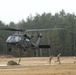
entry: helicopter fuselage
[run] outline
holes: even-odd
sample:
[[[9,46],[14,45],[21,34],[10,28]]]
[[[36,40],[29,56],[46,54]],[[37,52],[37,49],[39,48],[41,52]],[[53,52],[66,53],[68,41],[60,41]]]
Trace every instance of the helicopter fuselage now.
[[[26,37],[24,37],[24,35],[21,34],[21,35],[12,35],[8,37],[6,41],[6,44],[10,46],[15,46],[19,48],[22,48],[25,49],[28,48],[29,45],[28,43],[29,43],[30,40],[29,40],[29,38]],[[28,44],[28,45],[27,44]]]

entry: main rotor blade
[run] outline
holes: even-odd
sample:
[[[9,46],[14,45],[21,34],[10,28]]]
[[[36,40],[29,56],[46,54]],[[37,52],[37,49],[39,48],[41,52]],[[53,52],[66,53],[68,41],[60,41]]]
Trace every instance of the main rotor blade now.
[[[50,29],[30,29],[26,30],[26,32],[30,32],[41,31],[47,31],[58,30],[67,30],[63,28],[52,28]]]
[[[0,28],[0,30],[4,30],[13,31],[22,31],[20,32],[26,31],[22,29],[18,29],[10,28]]]
[[[12,31],[16,31],[25,32],[23,31],[30,32],[37,32],[42,31],[46,31],[59,30],[67,30],[63,28],[56,28],[44,29],[26,29],[28,30],[21,29],[9,28],[0,28],[0,30],[5,30]]]

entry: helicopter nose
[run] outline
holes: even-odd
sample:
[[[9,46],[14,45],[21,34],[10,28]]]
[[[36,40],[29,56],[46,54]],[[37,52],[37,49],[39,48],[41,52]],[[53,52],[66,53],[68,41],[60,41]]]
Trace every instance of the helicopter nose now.
[[[8,40],[7,38],[6,43],[10,41]]]

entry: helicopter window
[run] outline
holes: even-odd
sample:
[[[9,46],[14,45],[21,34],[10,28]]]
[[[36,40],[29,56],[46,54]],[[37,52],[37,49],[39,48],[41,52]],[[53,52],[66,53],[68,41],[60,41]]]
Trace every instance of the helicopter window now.
[[[8,41],[12,41],[17,42],[21,40],[21,37],[19,36],[9,36],[7,40]]]

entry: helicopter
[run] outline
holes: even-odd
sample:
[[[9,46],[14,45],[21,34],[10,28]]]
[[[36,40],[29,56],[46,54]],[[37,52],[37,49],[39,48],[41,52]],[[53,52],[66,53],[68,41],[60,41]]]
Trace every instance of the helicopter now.
[[[9,28],[0,28],[0,30],[5,30],[19,32],[9,36],[8,37],[6,41],[6,43],[8,47],[8,51],[10,52],[11,50],[11,46],[14,46],[25,51],[28,49],[29,49],[29,48],[34,50],[34,54],[36,55],[36,49],[41,48],[50,48],[50,45],[49,44],[43,45],[40,44],[41,38],[42,38],[42,34],[39,32],[44,31],[58,30],[66,30],[62,28],[58,28],[44,29],[27,29],[29,30],[19,29],[11,28],[7,27]],[[34,36],[29,35],[29,34],[23,32],[37,32],[37,38],[38,38],[36,42],[37,43],[30,42],[30,41]]]

